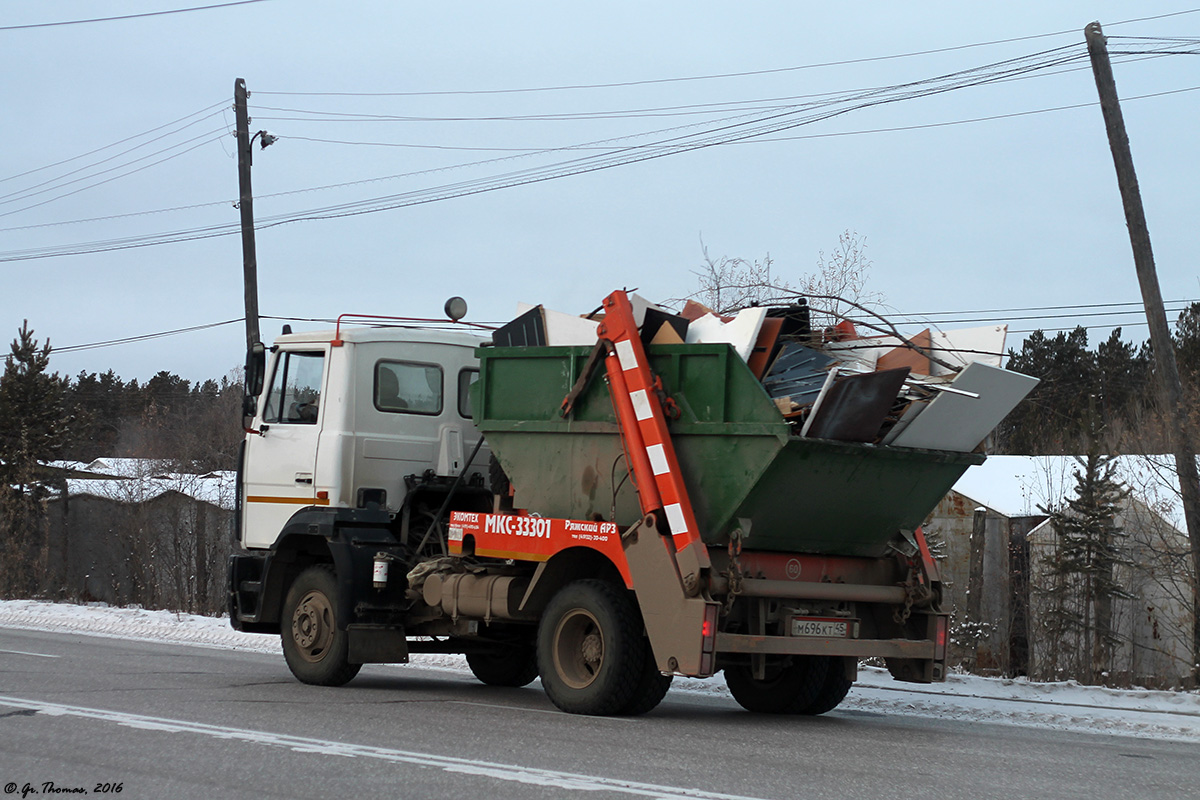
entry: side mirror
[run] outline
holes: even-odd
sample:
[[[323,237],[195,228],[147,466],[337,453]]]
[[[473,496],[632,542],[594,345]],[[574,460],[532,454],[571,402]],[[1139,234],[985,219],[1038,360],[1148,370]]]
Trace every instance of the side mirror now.
[[[247,351],[245,374],[245,387],[247,396],[256,398],[261,394],[264,382],[266,359],[266,349],[262,342],[255,342]]]
[[[243,407],[244,427],[248,428],[257,411],[257,400],[262,391],[264,383],[266,360],[265,356],[266,352],[265,346],[260,342],[255,342],[247,351],[245,370],[245,392],[243,400]]]

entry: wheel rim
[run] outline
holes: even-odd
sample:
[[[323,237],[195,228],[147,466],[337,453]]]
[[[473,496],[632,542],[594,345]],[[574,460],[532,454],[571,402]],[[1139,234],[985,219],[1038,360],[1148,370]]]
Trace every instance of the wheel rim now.
[[[297,606],[292,618],[292,635],[298,651],[303,659],[310,662],[318,662],[325,656],[334,637],[335,628],[332,605],[325,595],[318,591],[309,591]]]
[[[561,618],[555,630],[553,654],[556,672],[566,685],[574,689],[586,688],[595,681],[603,665],[605,654],[605,644],[603,634],[597,619],[585,609],[573,609]]]

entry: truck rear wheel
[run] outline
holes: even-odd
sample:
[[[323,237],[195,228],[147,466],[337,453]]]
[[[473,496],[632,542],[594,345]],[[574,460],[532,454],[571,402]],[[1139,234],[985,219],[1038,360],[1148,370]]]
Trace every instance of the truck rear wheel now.
[[[292,584],[287,594],[283,608],[281,637],[285,659],[293,675],[302,682],[315,685],[342,686],[357,675],[363,665],[348,663],[348,634],[336,627],[336,583],[332,566],[323,564],[310,567],[302,572]]]
[[[538,663],[536,649],[531,645],[514,645],[506,647],[466,653],[466,661],[474,676],[484,684],[507,687],[524,687],[538,677]]]
[[[555,595],[545,610],[539,627],[537,653],[542,683],[552,702],[560,709],[569,713],[600,715],[631,713],[645,674],[646,644],[637,607],[625,591],[603,581],[590,579],[572,582]]]
[[[825,680],[813,701],[802,713],[810,715],[817,715],[825,713],[836,707],[844,700],[853,684],[852,680],[846,677],[846,672],[842,658],[830,658]]]
[[[767,663],[765,679],[754,679],[752,667],[747,664],[730,665],[724,669],[726,682],[732,696],[744,709],[758,713],[795,714],[806,713],[816,700],[824,687],[829,669],[829,658],[821,656],[795,656],[789,659]]]

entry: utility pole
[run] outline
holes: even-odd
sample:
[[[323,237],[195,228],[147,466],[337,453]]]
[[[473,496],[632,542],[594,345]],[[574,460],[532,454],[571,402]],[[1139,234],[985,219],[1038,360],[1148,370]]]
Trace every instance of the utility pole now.
[[[1156,272],[1146,220],[1104,35],[1098,22],[1092,22],[1084,31],[1116,172],[1131,242],[1137,276],[1149,325],[1150,340],[1154,355],[1171,436],[1192,560],[1193,648],[1193,679],[1200,679],[1200,476],[1197,471],[1195,450],[1186,432],[1181,383]]]
[[[245,320],[248,350],[260,341],[257,281],[257,271],[251,179],[252,151],[247,108],[247,91],[244,79],[237,78],[234,87],[234,102],[239,179],[239,202],[243,256]]]

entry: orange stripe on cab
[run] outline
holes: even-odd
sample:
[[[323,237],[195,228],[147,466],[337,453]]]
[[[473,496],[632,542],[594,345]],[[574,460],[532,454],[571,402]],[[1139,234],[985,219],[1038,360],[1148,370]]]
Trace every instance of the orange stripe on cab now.
[[[246,496],[246,502],[251,503],[262,503],[285,504],[306,505],[325,506],[329,505],[329,501],[328,497],[320,498],[265,496]]]

